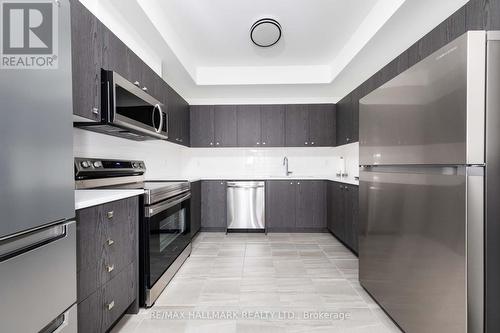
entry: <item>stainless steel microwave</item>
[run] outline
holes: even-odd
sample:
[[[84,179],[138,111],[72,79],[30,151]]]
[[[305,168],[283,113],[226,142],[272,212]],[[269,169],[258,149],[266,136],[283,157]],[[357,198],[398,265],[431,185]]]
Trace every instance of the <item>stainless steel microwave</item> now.
[[[112,71],[102,70],[101,76],[102,82],[101,105],[101,122],[76,122],[75,126],[89,130],[133,140],[140,141],[155,139],[162,139],[166,140],[168,137],[168,115],[163,104],[137,86],[127,80],[117,73]]]

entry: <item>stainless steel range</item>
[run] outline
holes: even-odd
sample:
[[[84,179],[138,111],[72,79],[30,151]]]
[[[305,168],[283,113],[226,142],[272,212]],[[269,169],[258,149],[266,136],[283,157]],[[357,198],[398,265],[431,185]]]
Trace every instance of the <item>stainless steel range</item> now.
[[[141,306],[151,307],[155,301],[183,263],[191,253],[190,202],[191,195],[189,182],[177,181],[144,181],[144,175],[146,168],[143,161],[108,160],[99,159],[75,158],[75,183],[77,189],[144,189],[144,195],[139,208],[143,210],[140,221],[139,248],[139,265],[140,299]]]

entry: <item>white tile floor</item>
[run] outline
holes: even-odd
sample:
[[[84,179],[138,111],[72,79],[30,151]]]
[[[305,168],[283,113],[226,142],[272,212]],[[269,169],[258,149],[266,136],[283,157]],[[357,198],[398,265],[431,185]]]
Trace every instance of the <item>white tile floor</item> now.
[[[215,332],[219,333],[232,332],[289,332],[396,333],[400,331],[390,320],[358,283],[358,259],[330,234],[289,234],[285,233],[249,234],[200,233],[194,242],[191,255],[151,309],[142,309],[138,315],[126,315],[115,327],[112,332],[126,333],[131,332]],[[309,318],[321,314],[323,318]]]

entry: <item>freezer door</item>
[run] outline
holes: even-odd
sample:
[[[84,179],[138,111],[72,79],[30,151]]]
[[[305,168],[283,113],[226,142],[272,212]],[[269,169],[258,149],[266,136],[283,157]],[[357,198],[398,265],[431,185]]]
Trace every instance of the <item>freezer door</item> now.
[[[0,320],[2,332],[38,332],[45,327],[50,324],[76,302],[77,293],[76,278],[77,273],[76,260],[76,222],[72,221],[41,229],[41,230],[0,242]],[[73,320],[65,326],[74,327]],[[55,326],[63,326],[61,321],[60,325]]]
[[[58,39],[58,69],[8,69],[0,68],[0,107],[1,111],[0,128],[0,209],[2,213],[0,227],[0,238],[20,232],[55,221],[74,218],[74,200],[72,98],[72,90],[69,0],[62,0],[59,7],[53,2],[57,16],[58,28],[55,32]]]
[[[483,262],[483,201],[482,194],[484,181],[483,168],[450,167],[404,168],[393,169],[380,167],[360,170],[360,198],[359,277],[362,284],[406,333],[438,332],[445,333],[469,333],[482,332]]]
[[[454,165],[467,164],[484,164],[485,100],[486,36],[485,31],[471,31],[455,40],[366,96],[360,100],[360,165],[371,165],[431,164],[435,165],[450,164]]]

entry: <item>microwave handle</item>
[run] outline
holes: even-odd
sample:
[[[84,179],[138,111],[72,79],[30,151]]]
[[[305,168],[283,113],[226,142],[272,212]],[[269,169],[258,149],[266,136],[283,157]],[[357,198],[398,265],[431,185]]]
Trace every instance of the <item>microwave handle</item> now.
[[[154,108],[154,110],[152,114],[152,123],[154,128],[157,133],[161,133],[161,132],[163,125],[163,113],[159,104],[156,104]],[[155,117],[154,111],[158,111],[160,116],[160,122],[158,128],[156,128],[154,115]]]

